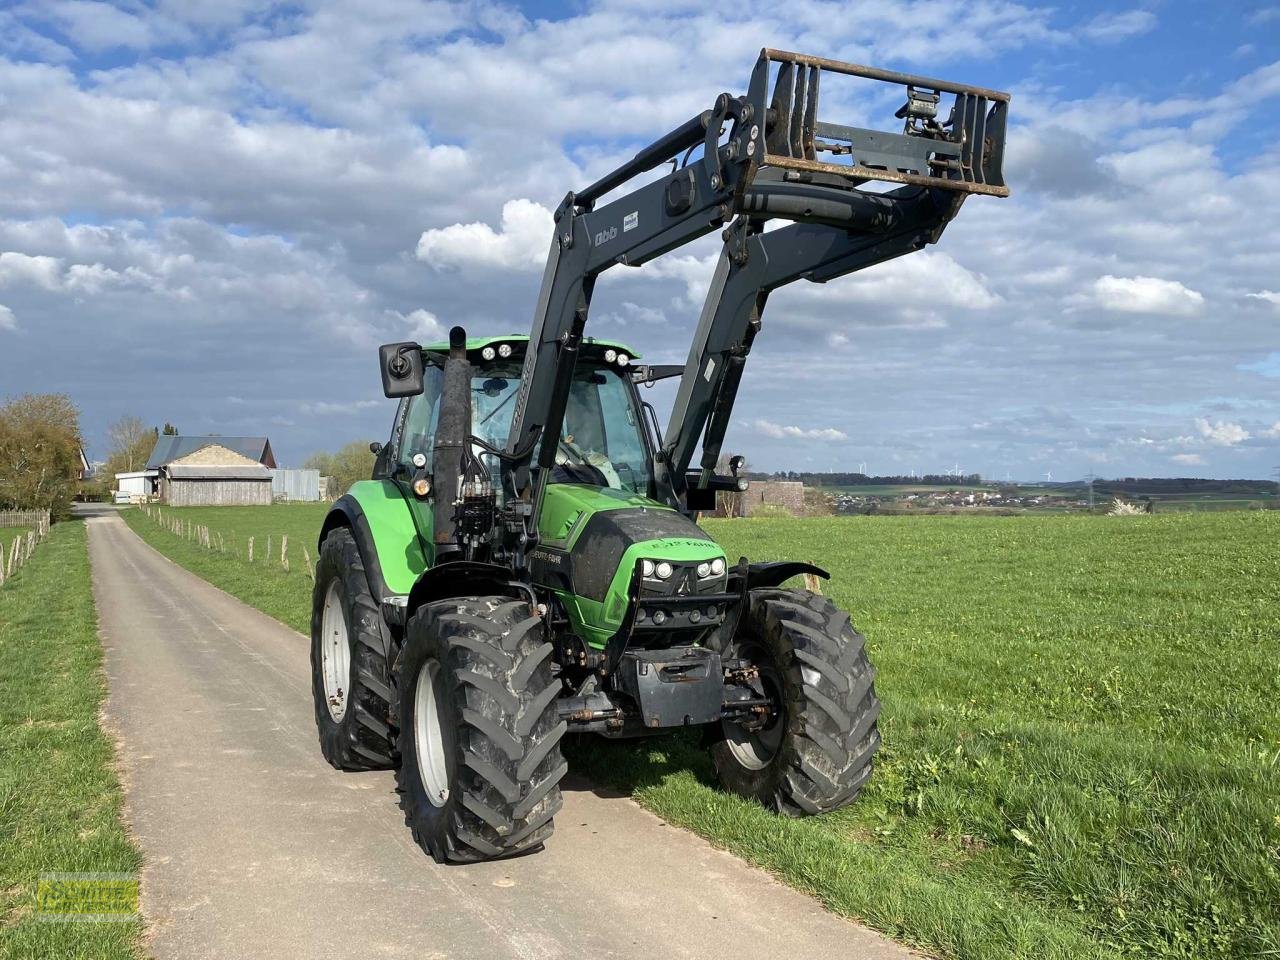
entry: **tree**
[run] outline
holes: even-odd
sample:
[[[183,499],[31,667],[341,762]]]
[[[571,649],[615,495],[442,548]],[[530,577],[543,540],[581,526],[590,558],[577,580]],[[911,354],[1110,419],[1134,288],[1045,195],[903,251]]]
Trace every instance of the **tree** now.
[[[105,473],[112,478],[116,473],[137,471],[143,468],[155,444],[158,432],[153,428],[148,428],[141,419],[133,416],[123,416],[108,428],[109,449]]]
[[[162,434],[166,436],[179,436],[179,431],[175,426],[166,421],[162,430]]]
[[[352,441],[335,453],[317,453],[306,460],[303,465],[305,469],[317,469],[321,475],[329,478],[328,490],[331,496],[345,494],[356,481],[370,479],[373,470],[375,455],[371,452],[367,441]]]
[[[69,397],[63,394],[28,394],[9,401],[0,407],[0,508],[19,509],[49,509],[55,517],[67,516],[76,490],[82,440],[78,420],[78,412]]]

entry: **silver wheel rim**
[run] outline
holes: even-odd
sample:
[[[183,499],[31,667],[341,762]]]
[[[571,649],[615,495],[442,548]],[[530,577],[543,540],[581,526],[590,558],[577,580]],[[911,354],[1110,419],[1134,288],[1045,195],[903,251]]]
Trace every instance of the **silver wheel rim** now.
[[[420,779],[428,800],[436,807],[443,807],[449,796],[447,769],[434,681],[439,671],[439,663],[429,659],[420,668],[416,682],[414,705],[414,719],[415,749]]]
[[[749,658],[757,665],[765,692],[779,704],[779,708],[764,727],[757,731],[750,731],[731,721],[721,721],[726,744],[735,760],[744,768],[755,771],[766,768],[777,755],[782,743],[785,727],[785,711],[782,681],[762,647],[753,646],[741,651],[741,655]]]
[[[342,607],[342,598],[339,581],[335,579],[330,584],[326,593],[322,612],[320,646],[322,679],[327,707],[332,720],[336,723],[342,722],[346,712],[350,683],[350,664],[351,656],[346,621]]]

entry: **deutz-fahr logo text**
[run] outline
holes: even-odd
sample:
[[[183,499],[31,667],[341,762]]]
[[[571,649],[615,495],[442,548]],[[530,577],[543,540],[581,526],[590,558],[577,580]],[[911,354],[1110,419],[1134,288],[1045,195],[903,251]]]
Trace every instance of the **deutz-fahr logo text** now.
[[[618,234],[618,229],[615,225],[601,231],[597,232],[594,239],[597,246],[601,245],[616,238]]]
[[[559,566],[562,562],[562,556],[543,550],[534,550],[529,555],[530,559],[539,561]]]

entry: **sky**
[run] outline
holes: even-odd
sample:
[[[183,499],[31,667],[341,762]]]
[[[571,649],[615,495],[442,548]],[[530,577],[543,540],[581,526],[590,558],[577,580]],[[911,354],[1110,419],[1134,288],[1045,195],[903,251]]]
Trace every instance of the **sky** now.
[[[394,404],[380,396],[375,347],[386,341],[440,338],[455,323],[475,334],[528,332],[557,202],[728,92],[742,93],[760,48],[767,45],[1012,91],[1006,172],[1012,198],[971,197],[935,247],[822,286],[800,282],[771,296],[724,449],[745,454],[754,469],[974,472],[1001,479],[1149,476],[1270,477],[1280,460],[1280,6],[1262,2],[1034,3],[946,0],[705,4],[674,0],[522,5],[407,0],[326,1],[0,2],[0,394],[65,391],[78,403],[91,458],[106,458],[106,426],[126,414],[191,433],[268,434],[282,463],[388,432]],[[613,268],[598,283],[587,333],[622,340],[651,362],[683,362],[718,250],[714,236],[637,269]],[[892,126],[892,108],[873,90],[838,102],[851,116],[826,118]]]

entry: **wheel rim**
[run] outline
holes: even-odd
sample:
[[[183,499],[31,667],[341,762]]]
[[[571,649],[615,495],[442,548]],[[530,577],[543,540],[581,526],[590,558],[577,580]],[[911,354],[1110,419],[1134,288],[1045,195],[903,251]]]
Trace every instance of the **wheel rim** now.
[[[738,654],[756,664],[765,693],[777,706],[766,725],[759,730],[751,731],[734,722],[724,720],[722,724],[726,744],[736,761],[743,767],[750,770],[762,770],[771,763],[780,750],[785,729],[785,707],[781,677],[765,649],[757,644],[742,647]]]
[[[414,706],[414,719],[415,749],[420,779],[428,800],[436,807],[442,807],[449,798],[448,776],[438,706],[435,689],[435,680],[439,672],[438,661],[428,660],[420,668],[416,682]]]
[[[339,582],[336,578],[330,584],[325,597],[322,614],[320,643],[321,669],[325,698],[329,713],[334,722],[341,722],[346,714],[350,682],[350,647]]]

